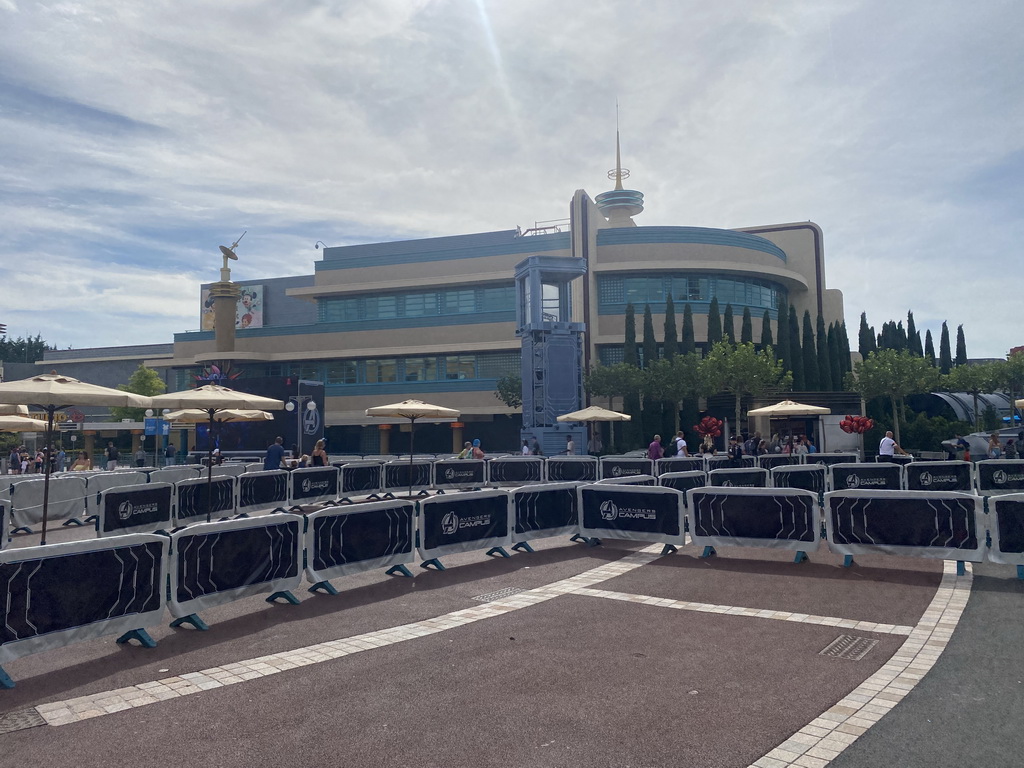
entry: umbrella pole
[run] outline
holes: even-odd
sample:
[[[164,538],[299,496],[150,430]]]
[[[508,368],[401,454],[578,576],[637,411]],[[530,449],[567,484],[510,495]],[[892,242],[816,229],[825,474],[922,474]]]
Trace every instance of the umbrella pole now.
[[[409,499],[412,500],[413,472],[414,445],[415,423],[415,416],[410,419],[411,424],[410,435],[410,452],[409,475]]]
[[[47,414],[46,444],[44,448],[45,464],[44,489],[43,499],[42,522],[40,545],[46,545],[46,538],[48,518],[48,498],[49,484],[51,472],[50,465],[50,445],[52,437],[54,417],[56,406],[46,406]]]
[[[207,523],[211,522],[212,516],[212,467],[213,445],[213,434],[215,409],[209,409],[209,416],[210,420],[208,432],[208,460],[207,495]]]

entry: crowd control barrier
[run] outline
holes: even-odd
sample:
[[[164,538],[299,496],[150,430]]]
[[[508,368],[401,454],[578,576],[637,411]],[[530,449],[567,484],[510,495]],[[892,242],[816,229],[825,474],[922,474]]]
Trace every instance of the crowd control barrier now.
[[[779,466],[788,466],[801,464],[801,456],[794,454],[771,453],[757,456],[757,465],[761,468],[770,470]]]
[[[100,493],[110,488],[146,484],[150,482],[149,473],[138,471],[124,472],[120,471],[90,473],[86,478],[86,502],[85,506],[86,522],[91,522],[98,519],[100,512],[98,505]]]
[[[212,476],[224,475],[239,476],[246,472],[246,465],[239,463],[227,463],[218,465],[216,463],[212,468]]]
[[[388,500],[322,508],[306,516],[305,548],[306,558],[305,577],[312,585],[310,592],[324,591],[329,594],[337,594],[337,590],[330,584],[330,579],[378,568],[387,568],[389,574],[397,572],[412,576],[405,565],[415,560],[415,503],[408,501]]]
[[[166,564],[169,537],[150,534],[130,534],[103,540],[79,541],[5,550],[0,557],[0,664],[26,655],[112,634],[120,634],[118,644],[134,638],[147,647],[156,645],[145,629],[160,623],[165,605]],[[0,686],[10,688],[15,684],[0,666]]]
[[[64,520],[79,520],[85,511],[86,483],[85,478],[65,475],[60,477],[51,477],[49,484],[47,512],[48,523]],[[10,511],[12,532],[31,532],[31,526],[41,523],[42,519],[45,479],[33,479],[28,481],[12,483],[10,490]]]
[[[159,531],[170,531],[174,526],[173,508],[174,486],[169,483],[152,483],[143,485],[116,486],[97,493],[97,532],[100,537],[118,536],[128,533],[153,533]]]
[[[991,522],[989,528],[992,540],[988,558],[994,562],[1016,565],[1018,578],[1024,579],[1024,494],[1010,494],[988,500]]]
[[[639,474],[637,475],[627,475],[616,477],[605,478],[597,481],[596,484],[602,485],[609,484],[635,485],[652,486],[658,485],[657,479],[653,475]]]
[[[606,479],[642,475],[654,475],[654,462],[645,457],[613,456],[605,456],[600,458],[600,473],[601,479]]]
[[[668,487],[684,493],[692,488],[702,487],[707,485],[707,474],[703,471],[692,470],[694,471],[671,472],[663,474],[658,477],[658,484],[664,487]]]
[[[796,562],[803,560],[808,552],[818,550],[821,534],[821,513],[817,494],[803,489],[781,488],[768,491],[757,488],[706,488],[688,490],[688,516],[690,536],[694,543],[704,547],[703,556],[713,555],[717,546],[744,546],[796,550]]]
[[[597,458],[590,456],[553,456],[545,459],[547,482],[593,482],[598,480],[599,466]]]
[[[149,482],[165,482],[176,483],[183,480],[193,479],[199,477],[203,469],[197,466],[189,465],[181,465],[160,469],[150,473]]]
[[[804,464],[814,464],[827,466],[831,466],[837,464],[851,464],[860,463],[860,459],[857,453],[816,453],[804,455]]]
[[[339,499],[345,501],[349,500],[354,496],[366,496],[375,497],[382,491],[383,483],[383,465],[379,462],[359,460],[346,463],[340,466]]]
[[[854,555],[862,553],[875,553],[966,561],[983,561],[986,540],[982,497],[954,492],[908,491],[867,491],[849,490],[826,493],[826,529],[830,551],[846,556],[846,564],[850,564]]]
[[[984,495],[992,495],[1018,493],[1024,491],[1024,460],[996,459],[998,460],[983,460],[976,463],[976,473],[978,492]]]
[[[926,461],[924,462],[912,462],[905,465],[904,474],[906,490],[915,491],[956,491],[970,493],[974,492],[972,464],[966,461]]]
[[[432,461],[421,459],[413,459],[411,466],[408,459],[394,460],[383,464],[383,479],[382,490],[388,494],[403,493],[423,494],[432,486]]]
[[[754,467],[746,467],[744,468],[725,468],[713,469],[708,472],[708,485],[722,487],[768,487],[768,470]]]
[[[829,465],[829,486],[832,491],[847,490],[902,490],[902,483],[903,467],[898,464],[887,462],[877,463],[844,463]]]
[[[504,548],[512,544],[512,529],[509,510],[509,494],[505,491],[493,489],[427,498],[420,502],[420,533],[418,548],[424,561],[420,567],[434,566],[441,571],[445,569],[439,558],[448,554],[487,549],[487,553],[510,557]]]
[[[689,456],[683,457],[676,456],[672,457],[667,457],[657,460],[655,468],[656,474],[659,476],[663,474],[705,470],[705,461],[703,456]]]
[[[525,486],[512,490],[510,496],[514,518],[512,535],[513,549],[533,551],[528,542],[535,539],[563,535],[580,536],[577,492],[578,483],[547,483],[542,485]]]
[[[0,498],[0,550],[4,549],[8,541],[9,511],[9,500],[4,498]]]
[[[237,477],[237,504],[235,511],[239,514],[245,514],[289,507],[289,472],[282,470],[261,471],[247,472]]]
[[[706,469],[709,471],[717,469],[730,468],[755,468],[757,464],[755,456],[743,455],[739,460],[740,464],[738,466],[735,460],[724,454],[706,457]]]
[[[208,629],[207,624],[197,615],[200,611],[250,596],[270,592],[269,603],[281,598],[297,605],[298,599],[290,592],[301,583],[303,564],[303,516],[281,513],[259,517],[195,524],[171,534],[170,584],[168,608],[174,618],[172,628],[187,623],[198,629]]]
[[[683,519],[683,501],[681,492],[666,487],[611,484],[592,484],[578,487],[580,516],[580,534],[597,544],[601,537],[661,543],[665,545],[664,552],[668,553],[683,545],[685,538]]]
[[[488,460],[488,483],[492,486],[517,486],[545,482],[545,459],[535,456],[509,456]]]
[[[433,486],[440,491],[451,490],[482,489],[486,484],[486,464],[483,460],[463,459],[436,460],[433,464],[434,477]]]
[[[875,456],[875,462],[885,462],[894,463],[902,466],[913,461],[913,457],[910,455],[895,454],[884,458],[880,455]]]
[[[290,503],[294,505],[313,504],[326,501],[333,501],[339,497],[339,472],[338,468],[331,466],[295,469],[289,472],[290,497]]]
[[[822,465],[797,465],[789,466],[783,465],[774,467],[770,471],[770,485],[775,488],[796,488],[811,491],[817,494],[820,501],[827,489],[827,468]]]
[[[176,525],[187,525],[200,521],[205,521],[209,515],[210,520],[233,515],[237,502],[237,479],[232,476],[224,476],[209,478],[196,476],[175,482],[175,502],[174,513]]]

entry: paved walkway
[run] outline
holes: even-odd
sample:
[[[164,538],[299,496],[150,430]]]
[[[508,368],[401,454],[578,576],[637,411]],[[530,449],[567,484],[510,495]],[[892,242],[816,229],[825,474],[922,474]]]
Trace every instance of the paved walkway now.
[[[610,540],[594,548],[553,538],[540,542],[535,553],[500,559],[473,553],[445,559],[446,572],[417,569],[413,580],[371,572],[336,580],[339,596],[303,594],[300,606],[271,605],[256,597],[203,613],[211,630],[156,628],[157,649],[117,646],[110,637],[28,657],[4,665],[18,687],[1,693],[0,751],[10,765],[166,765],[169,761],[198,760],[217,766],[630,766],[771,766],[1018,765],[1024,750],[1024,653],[1024,588],[1012,568],[983,565],[958,577],[952,563],[860,556],[852,569],[825,551],[795,565],[789,552],[730,548],[702,560],[693,545],[665,557],[655,548]],[[821,653],[844,634],[854,659]],[[63,529],[57,539],[84,535]]]

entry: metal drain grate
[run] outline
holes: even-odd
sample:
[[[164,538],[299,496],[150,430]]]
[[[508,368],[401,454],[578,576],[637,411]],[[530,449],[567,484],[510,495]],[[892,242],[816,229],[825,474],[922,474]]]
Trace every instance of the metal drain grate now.
[[[0,734],[4,734],[25,729],[46,725],[45,719],[39,714],[35,708],[28,709],[7,713],[0,715]]]
[[[845,635],[840,636],[818,654],[855,661],[861,660],[877,645],[878,641],[868,638]]]
[[[521,588],[510,587],[501,590],[476,596],[470,599],[481,602],[488,602],[501,599],[525,591]]]

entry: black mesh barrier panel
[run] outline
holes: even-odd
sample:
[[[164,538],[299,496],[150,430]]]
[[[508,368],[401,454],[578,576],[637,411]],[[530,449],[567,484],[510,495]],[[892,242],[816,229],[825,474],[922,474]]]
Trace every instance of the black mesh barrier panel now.
[[[235,479],[231,477],[215,477],[209,484],[205,478],[198,482],[184,481],[188,484],[178,483],[176,487],[177,501],[176,517],[178,521],[195,522],[196,518],[206,519],[208,510],[207,498],[212,498],[212,506],[209,513],[213,516],[228,515],[234,512],[235,499],[234,495]]]
[[[798,465],[801,463],[800,456],[787,454],[766,454],[757,457],[757,464],[762,468],[769,469],[779,466],[785,466]]]
[[[719,487],[767,487],[767,470],[756,468],[745,470],[713,471],[709,473],[709,485]]]
[[[583,527],[589,529],[605,529],[679,537],[681,530],[680,500],[677,494],[663,493],[626,492],[613,485],[601,486],[591,486],[581,490]]]
[[[836,465],[831,468],[832,476],[832,490],[901,490],[901,466],[891,463],[863,463],[855,465]]]
[[[652,463],[649,459],[637,458],[605,458],[601,459],[601,479],[625,477],[637,475],[650,475],[652,471]]]
[[[729,495],[703,492],[699,490],[691,493],[691,512],[694,524],[691,532],[693,536],[771,540],[786,540],[810,542],[815,541],[814,516],[814,499],[806,495],[758,494]]]
[[[408,461],[402,461],[392,462],[384,465],[384,488],[397,489],[408,488],[411,484],[412,488],[426,488],[431,486],[431,462],[413,460],[411,474],[412,479],[410,483],[410,465]]]
[[[291,499],[293,503],[300,503],[304,500],[314,498],[336,498],[338,494],[338,469],[333,467],[326,467],[318,469],[304,469],[301,473],[295,472],[291,475],[292,485],[292,494]]]
[[[521,483],[533,483],[542,481],[542,461],[495,459],[489,462],[489,482],[496,484]]]
[[[907,490],[942,491],[952,491],[971,492],[972,486],[971,463],[959,461],[957,462],[925,462],[908,464],[905,469],[905,474]]]
[[[456,460],[449,461],[438,461],[434,463],[434,484],[438,487],[481,487],[485,480],[485,463],[481,460]]]
[[[823,465],[817,466],[776,467],[771,472],[772,486],[777,487],[798,488],[821,494],[825,492],[826,486],[827,468]]]
[[[1010,554],[1024,554],[1024,500],[1014,499],[997,499],[991,502],[997,519],[998,546],[999,552]]]
[[[535,489],[517,491],[513,496],[513,502],[515,514],[515,532],[520,534],[555,529],[562,529],[579,525],[576,488],[561,488],[551,490]]]
[[[381,489],[383,482],[383,465],[379,463],[365,464],[356,464],[350,463],[342,466],[341,473],[341,490],[339,495],[343,496],[373,493]]]
[[[117,533],[138,530],[153,531],[170,528],[172,523],[172,504],[173,486],[169,484],[157,484],[153,485],[130,486],[108,490],[103,493],[100,527],[104,533]]]
[[[239,507],[246,508],[264,507],[271,508],[287,504],[288,498],[288,474],[280,472],[273,471],[269,474],[257,473],[249,473],[240,475],[238,479],[239,489]]]
[[[548,459],[546,463],[547,471],[547,481],[552,482],[592,482],[598,480],[598,461],[585,461],[560,459],[553,457]]]
[[[402,553],[410,553],[413,549],[413,522],[415,511],[413,504],[405,503],[360,510],[358,505],[346,508],[343,514],[318,516],[312,520],[315,545],[314,551],[308,554],[315,570],[321,571],[348,564],[384,558]]]
[[[859,459],[857,455],[852,453],[847,454],[835,453],[817,453],[815,454],[807,454],[804,458],[804,464],[817,464],[827,466],[843,463],[858,463]]]
[[[972,550],[978,548],[978,538],[975,526],[975,500],[971,498],[942,498],[898,497],[880,494],[876,496],[830,496],[828,513],[831,517],[832,541],[837,544],[856,544]]]
[[[1015,493],[1024,491],[1024,461],[1012,460],[994,460],[978,462],[977,467],[979,488],[982,492],[1005,493]]]

